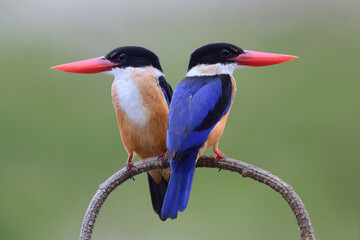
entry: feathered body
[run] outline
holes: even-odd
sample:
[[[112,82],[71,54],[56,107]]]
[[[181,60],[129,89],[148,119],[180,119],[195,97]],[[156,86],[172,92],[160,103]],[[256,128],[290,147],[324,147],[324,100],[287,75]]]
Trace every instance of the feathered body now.
[[[208,76],[191,76],[186,78],[180,82],[175,90],[173,98],[170,106],[169,125],[167,135],[167,140],[168,154],[172,158],[171,165],[172,173],[168,188],[168,192],[165,198],[162,210],[162,217],[176,218],[177,212],[185,210],[189,199],[196,161],[203,152],[209,147],[213,147],[214,152],[218,150],[218,143],[224,129],[232,102],[234,98],[236,87],[233,77],[226,74]]]
[[[136,154],[141,159],[160,155],[166,151],[166,135],[168,115],[169,110],[167,101],[163,91],[160,85],[159,78],[163,78],[162,73],[152,67],[142,68],[135,68],[130,67],[123,69],[117,69],[113,72],[115,79],[112,85],[112,98],[118,122],[121,137],[125,148],[129,156]],[[148,171],[156,183],[160,183],[162,177],[168,181],[170,169],[165,170],[156,170]]]
[[[190,59],[186,78],[181,81],[175,89],[172,101],[170,105],[167,136],[167,140],[168,156],[170,160],[171,174],[161,213],[161,217],[175,219],[179,211],[184,211],[188,204],[196,162],[202,153],[208,148],[212,147],[216,154],[215,161],[226,156],[218,150],[219,140],[224,130],[231,106],[234,99],[236,88],[236,84],[232,75],[233,71],[244,66],[262,66],[274,64],[294,59],[294,56],[245,51],[238,47],[231,44],[223,43],[207,44],[193,52]]]
[[[168,115],[168,104],[171,102],[172,92],[171,86],[166,82],[158,57],[152,52],[145,48],[133,46],[125,46],[113,50],[104,56],[61,65],[52,68],[59,70],[76,73],[96,73],[103,72],[115,77],[111,92],[119,127],[121,137],[125,148],[128,154],[128,159],[126,166],[129,173],[132,176],[131,168],[133,155],[136,154],[141,159],[162,155],[166,150],[166,134]],[[160,170],[153,170],[148,172],[148,179],[153,208],[156,213],[160,216],[161,209],[168,183],[170,169],[164,169]]]

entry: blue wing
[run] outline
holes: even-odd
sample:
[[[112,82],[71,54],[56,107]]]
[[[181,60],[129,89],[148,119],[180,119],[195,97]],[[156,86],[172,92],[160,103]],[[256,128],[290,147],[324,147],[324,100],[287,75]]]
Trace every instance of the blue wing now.
[[[169,152],[171,171],[170,179],[164,200],[161,212],[161,218],[165,219],[169,217],[174,220],[177,216],[178,211],[184,211],[188,203],[192,184],[198,150],[206,140],[211,131],[229,109],[232,97],[232,83],[229,75],[219,75],[208,77],[189,77],[180,82],[176,88],[170,105],[167,138],[167,145]]]
[[[191,148],[200,148],[206,140],[209,134],[213,128],[220,120],[228,110],[230,106],[232,97],[232,83],[229,75],[217,75],[215,76],[189,77],[181,81],[176,88],[170,105],[168,129],[167,134],[167,146],[170,151],[181,153]]]

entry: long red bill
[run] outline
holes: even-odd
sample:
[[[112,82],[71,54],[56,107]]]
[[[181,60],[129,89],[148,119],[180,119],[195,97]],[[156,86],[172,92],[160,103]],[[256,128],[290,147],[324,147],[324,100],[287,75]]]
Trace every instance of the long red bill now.
[[[75,62],[59,65],[50,68],[62,71],[75,73],[90,74],[102,72],[106,71],[110,71],[113,67],[119,65],[108,60],[103,56],[95,58],[93,58]]]
[[[245,52],[236,57],[229,60],[235,60],[238,64],[239,65],[251,66],[256,67],[272,65],[281,63],[285,62],[298,58],[297,56],[280,54],[261,52],[245,50],[243,51]]]

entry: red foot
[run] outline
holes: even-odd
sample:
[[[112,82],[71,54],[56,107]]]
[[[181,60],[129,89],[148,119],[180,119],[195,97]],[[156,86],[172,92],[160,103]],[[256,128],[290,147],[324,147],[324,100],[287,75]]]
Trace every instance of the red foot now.
[[[127,162],[126,163],[126,167],[127,171],[131,178],[131,179],[135,181],[134,177],[133,176],[132,170],[130,169],[134,166],[133,165],[132,161],[133,155],[129,155],[128,158]]]
[[[226,157],[223,153],[218,150],[213,152],[217,154],[215,157],[214,162],[215,163],[217,163],[218,160]]]
[[[166,163],[168,152],[167,150],[159,156],[158,159],[162,160],[162,166],[164,167]]]

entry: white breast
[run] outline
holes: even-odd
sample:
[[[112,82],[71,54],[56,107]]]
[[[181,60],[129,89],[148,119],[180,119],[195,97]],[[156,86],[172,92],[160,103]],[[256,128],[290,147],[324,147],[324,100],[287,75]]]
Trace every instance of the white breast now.
[[[118,97],[120,106],[125,112],[131,121],[132,120],[135,124],[142,126],[142,127],[146,125],[148,117],[148,111],[143,105],[143,100],[140,94],[139,90],[137,86],[132,79],[131,68],[119,69],[114,68],[111,72],[115,77],[114,84],[116,84],[116,90]]]

